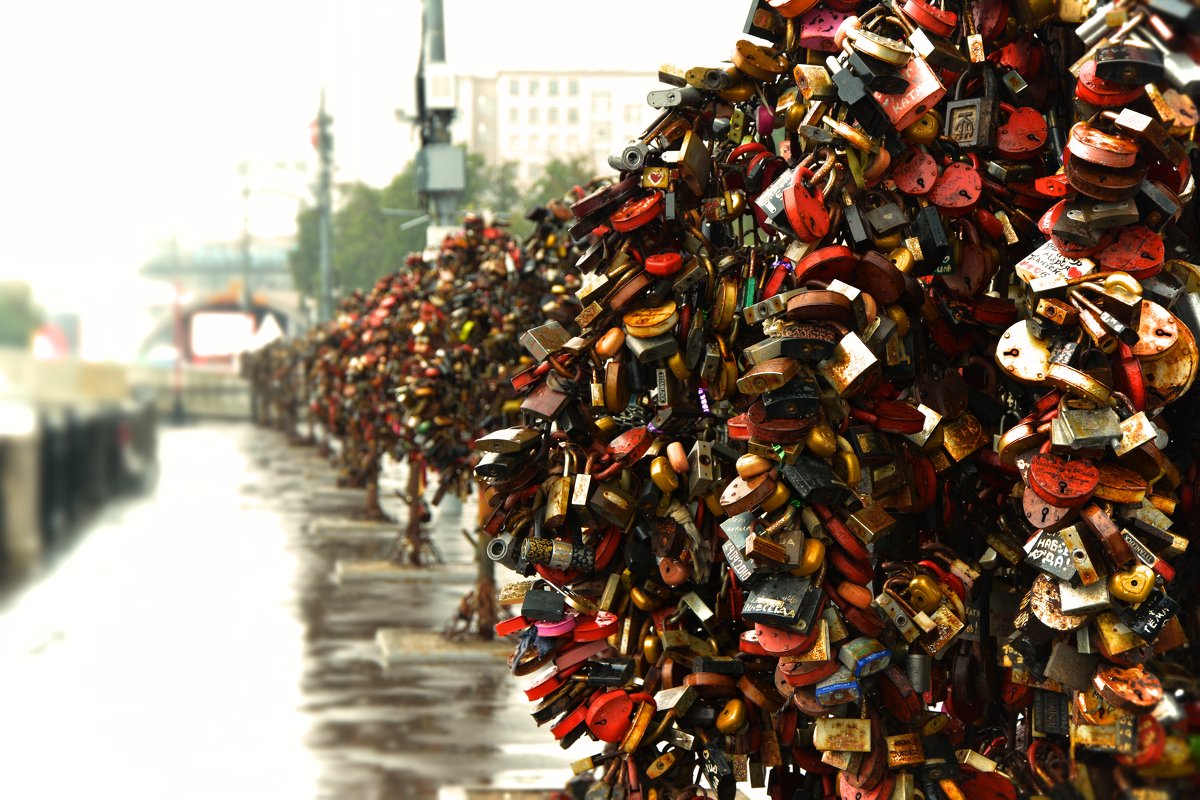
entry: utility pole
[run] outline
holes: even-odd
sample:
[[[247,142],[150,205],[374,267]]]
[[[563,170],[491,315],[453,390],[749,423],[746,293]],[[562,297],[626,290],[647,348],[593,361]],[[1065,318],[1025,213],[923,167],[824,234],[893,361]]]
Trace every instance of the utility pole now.
[[[446,63],[443,0],[423,0],[422,39],[416,81],[417,116],[415,120],[420,129],[421,148],[417,156],[415,173],[417,190],[433,223],[427,228],[427,243],[431,245],[439,243],[449,227],[456,224],[459,198],[465,187],[465,153],[451,144],[450,126],[455,116],[457,101],[455,77]]]
[[[326,112],[324,90],[322,90],[319,111],[314,127],[314,144],[318,150],[319,164],[317,191],[318,213],[320,291],[318,297],[318,323],[328,321],[332,316],[331,220],[332,214],[331,181],[333,142],[331,129],[332,117]]]

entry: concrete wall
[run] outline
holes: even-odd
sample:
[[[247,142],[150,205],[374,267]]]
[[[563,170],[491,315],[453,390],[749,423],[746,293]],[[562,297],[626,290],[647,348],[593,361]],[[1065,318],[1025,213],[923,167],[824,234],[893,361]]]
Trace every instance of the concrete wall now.
[[[119,494],[137,488],[150,472],[139,476],[129,469],[133,463],[156,471],[156,434],[154,409],[148,404],[136,402],[127,370],[119,365],[90,363],[77,360],[37,361],[26,352],[0,348],[0,578],[10,584],[36,573],[53,551],[64,545],[101,506]]]

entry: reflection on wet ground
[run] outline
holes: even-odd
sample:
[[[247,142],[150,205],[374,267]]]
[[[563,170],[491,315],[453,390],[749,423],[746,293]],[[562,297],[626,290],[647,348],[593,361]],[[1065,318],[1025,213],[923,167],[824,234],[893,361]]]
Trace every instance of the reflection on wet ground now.
[[[19,798],[115,797],[128,798],[422,798],[457,795],[463,787],[560,788],[569,776],[568,762],[592,751],[585,743],[565,753],[528,717],[528,704],[504,666],[507,645],[449,645],[436,636],[475,577],[469,547],[460,530],[474,519],[475,506],[448,499],[434,513],[433,536],[447,564],[427,570],[355,568],[388,557],[397,527],[354,521],[364,502],[361,492],[336,489],[333,471],[309,448],[290,447],[282,436],[243,425],[164,430],[160,450],[163,478],[152,497],[112,508],[45,579],[21,593],[0,614],[0,793]],[[403,485],[402,470],[388,470],[384,506],[399,515],[399,500],[388,494]],[[375,638],[380,628],[395,628],[387,655]]]

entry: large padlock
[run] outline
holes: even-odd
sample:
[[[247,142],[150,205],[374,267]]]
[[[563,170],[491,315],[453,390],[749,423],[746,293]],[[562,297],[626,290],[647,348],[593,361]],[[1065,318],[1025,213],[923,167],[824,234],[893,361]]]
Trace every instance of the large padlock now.
[[[960,147],[969,150],[986,150],[991,148],[995,140],[999,105],[995,75],[991,67],[981,66],[967,71],[960,75],[955,85],[954,98],[946,104],[944,115],[945,119],[944,135]],[[979,77],[983,83],[978,97],[966,98],[968,82]]]

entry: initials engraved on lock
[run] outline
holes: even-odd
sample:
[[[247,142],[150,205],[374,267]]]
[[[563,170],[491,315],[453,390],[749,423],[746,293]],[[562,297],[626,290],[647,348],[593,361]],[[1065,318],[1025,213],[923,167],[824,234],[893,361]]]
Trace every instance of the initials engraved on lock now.
[[[959,142],[975,140],[979,123],[979,108],[975,106],[961,106],[951,110],[948,127],[954,140]]]

